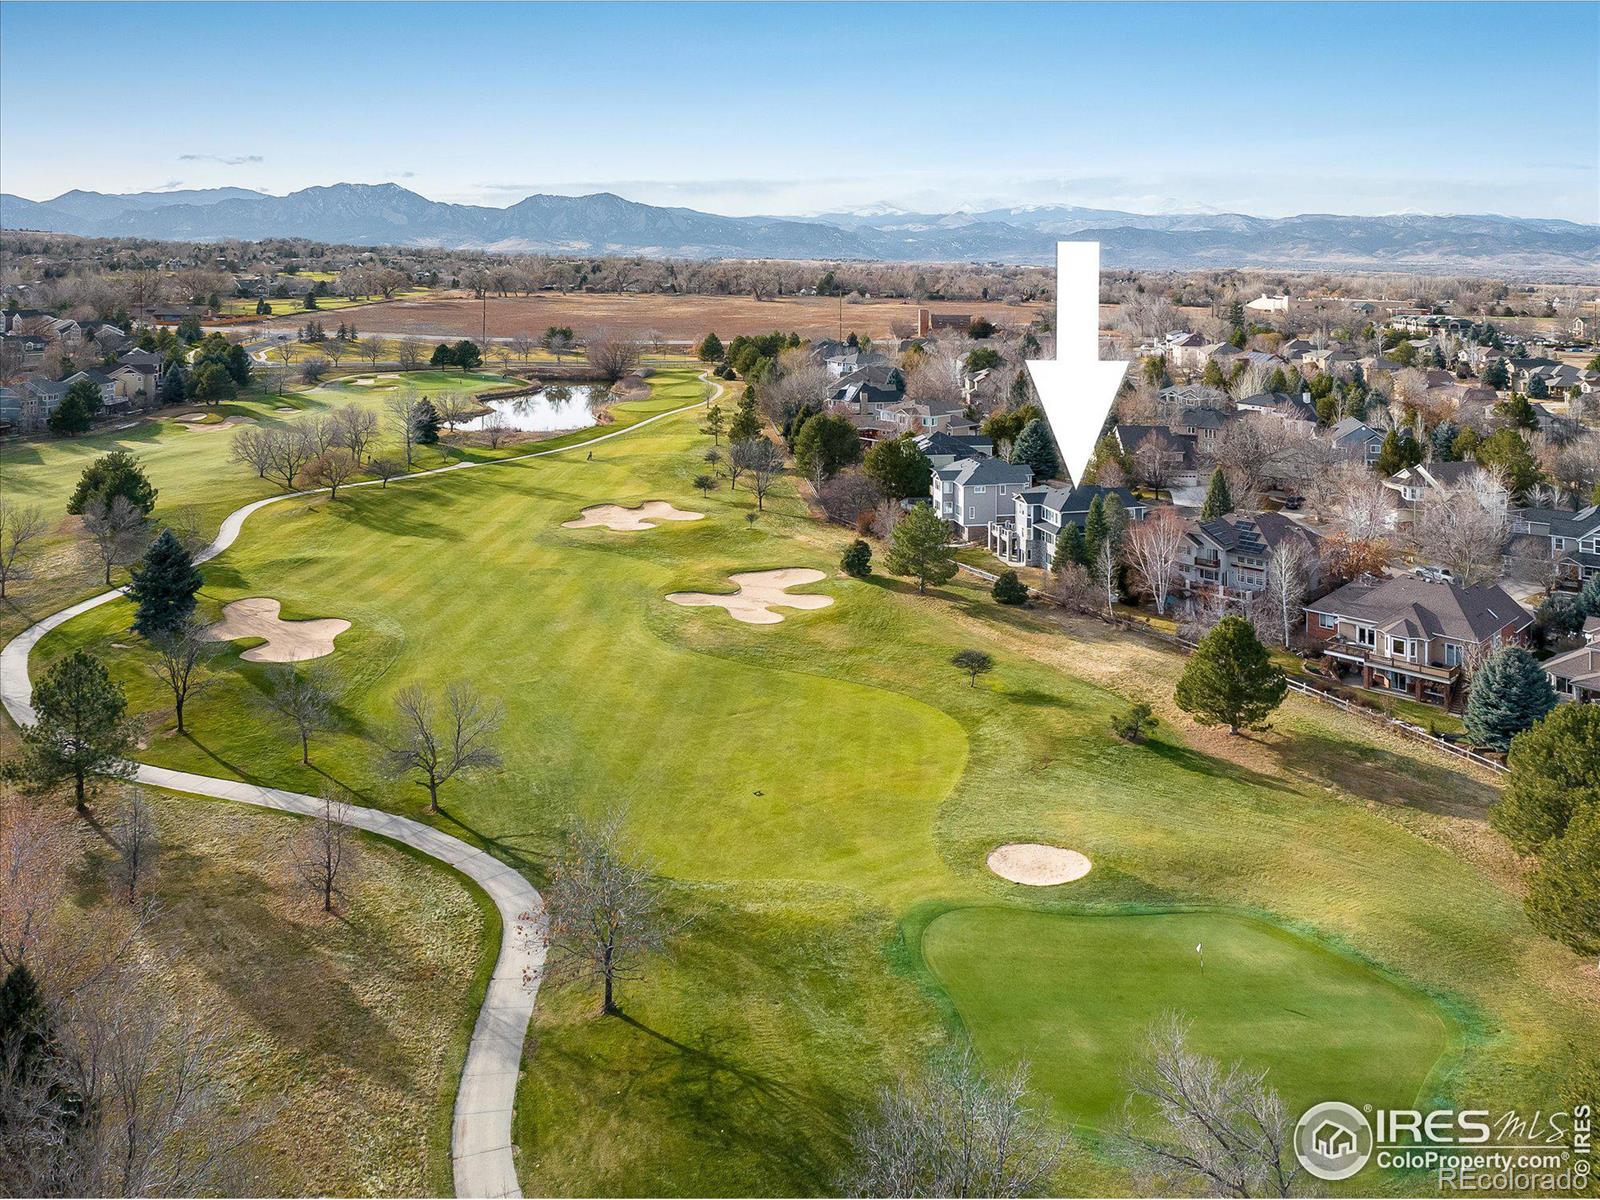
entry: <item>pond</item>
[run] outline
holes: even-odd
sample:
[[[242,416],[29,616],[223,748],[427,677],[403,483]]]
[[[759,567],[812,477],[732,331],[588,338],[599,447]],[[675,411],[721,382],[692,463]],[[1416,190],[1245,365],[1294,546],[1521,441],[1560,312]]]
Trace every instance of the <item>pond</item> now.
[[[598,423],[593,407],[606,399],[609,389],[604,385],[557,385],[551,384],[534,394],[484,402],[492,411],[459,424],[458,428],[470,431],[487,429],[494,423],[507,430],[534,432],[554,432],[587,428]]]

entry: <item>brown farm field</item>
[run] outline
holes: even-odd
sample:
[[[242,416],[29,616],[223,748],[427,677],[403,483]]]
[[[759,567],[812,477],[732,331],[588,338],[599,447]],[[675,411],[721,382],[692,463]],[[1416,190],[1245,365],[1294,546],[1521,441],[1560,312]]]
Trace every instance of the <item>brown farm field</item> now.
[[[915,320],[916,303],[906,300],[872,300],[842,305],[831,297],[797,296],[758,301],[749,296],[568,293],[546,293],[490,299],[487,304],[487,335],[504,339],[524,332],[536,336],[550,325],[571,326],[580,338],[601,329],[640,338],[653,334],[672,342],[697,342],[710,330],[725,340],[739,335],[791,330],[808,339],[839,336],[841,316],[844,334],[854,331],[880,340],[891,336],[892,326]],[[483,302],[464,295],[385,302],[362,307],[360,328],[363,334],[478,337],[484,320]],[[923,304],[933,312],[982,315],[999,326],[1025,327],[1044,306],[990,302],[940,301]],[[300,324],[308,314],[297,313],[269,323],[275,326]]]

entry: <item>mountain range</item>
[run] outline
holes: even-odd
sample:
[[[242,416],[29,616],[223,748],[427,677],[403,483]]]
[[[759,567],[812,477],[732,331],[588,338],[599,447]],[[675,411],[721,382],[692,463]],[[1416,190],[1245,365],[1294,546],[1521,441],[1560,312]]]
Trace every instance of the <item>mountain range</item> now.
[[[634,202],[606,192],[582,196],[532,195],[506,208],[435,202],[396,184],[337,184],[276,196],[240,188],[112,194],[75,190],[42,202],[0,193],[0,228],[182,241],[295,237],[330,243],[472,249],[506,253],[570,253],[723,258],[1049,263],[1060,236],[1099,240],[1106,266],[1149,269],[1272,268],[1529,275],[1587,279],[1600,277],[1600,225],[1488,215],[1295,216],[1278,219],[1214,212],[1145,214],[1063,205],[1039,205],[946,213],[903,212],[885,206],[809,217],[732,217]]]

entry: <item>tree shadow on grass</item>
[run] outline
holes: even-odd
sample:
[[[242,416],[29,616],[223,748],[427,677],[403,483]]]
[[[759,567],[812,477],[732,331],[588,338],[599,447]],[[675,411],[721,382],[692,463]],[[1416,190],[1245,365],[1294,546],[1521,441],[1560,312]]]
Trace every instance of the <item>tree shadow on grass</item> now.
[[[546,847],[549,843],[549,834],[533,831],[494,835],[488,834],[468,823],[454,812],[448,805],[441,803],[438,814],[440,826],[452,825],[467,834],[473,843],[479,845],[494,857],[512,867],[538,886],[547,881],[548,873],[547,853],[533,847]]]
[[[1283,739],[1272,747],[1287,772],[1359,798],[1390,806],[1411,808],[1435,814],[1483,821],[1498,796],[1493,789],[1462,772],[1421,762],[1417,759],[1382,748],[1355,744],[1316,733],[1299,732]]]
[[[420,516],[418,510],[428,506],[428,501],[412,496],[402,496],[401,489],[396,489],[386,502],[369,502],[351,503],[324,501],[320,506],[321,511],[346,523],[393,536],[435,541],[460,541],[462,536],[461,530]],[[371,495],[362,497],[364,502],[372,499]]]
[[[1167,761],[1172,766],[1187,773],[1280,791],[1284,790],[1286,781],[1253,770],[1214,756],[1201,753],[1182,745],[1158,738],[1147,738],[1142,744],[1148,751]]]
[[[217,865],[204,856],[185,850],[166,850],[158,860],[161,878],[182,881],[170,892],[160,889],[169,918],[162,925],[182,938],[170,948],[201,971],[227,995],[246,1024],[257,1024],[271,1031],[276,1041],[312,1058],[335,1062],[391,1088],[409,1093],[412,1086],[408,1065],[384,1022],[345,981],[329,970],[324,951],[330,943],[347,937],[366,944],[372,940],[350,926],[341,913],[327,919],[345,928],[320,938],[313,923],[288,920],[270,900],[275,889],[248,870],[217,878]],[[196,953],[183,943],[202,929],[210,952]],[[204,906],[202,912],[184,913],[193,906]]]

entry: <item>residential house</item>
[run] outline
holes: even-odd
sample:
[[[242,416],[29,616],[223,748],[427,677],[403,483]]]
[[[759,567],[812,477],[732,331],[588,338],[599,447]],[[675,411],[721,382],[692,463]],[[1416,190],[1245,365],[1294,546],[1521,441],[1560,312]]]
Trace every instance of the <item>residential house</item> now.
[[[1178,570],[1185,591],[1219,593],[1231,600],[1248,601],[1266,590],[1269,560],[1278,547],[1291,542],[1301,545],[1307,553],[1305,564],[1313,577],[1306,581],[1313,595],[1321,583],[1320,550],[1321,536],[1278,512],[1230,513],[1214,520],[1192,522],[1185,534],[1185,544]]]
[[[987,457],[957,460],[934,471],[931,486],[933,504],[936,512],[955,527],[958,537],[969,542],[987,537],[989,528],[999,514],[1014,511],[1014,498],[1032,483],[1033,471],[1027,464],[1013,464],[997,458]]]
[[[1289,311],[1291,304],[1291,298],[1287,295],[1269,295],[1264,293],[1257,298],[1244,304],[1244,310],[1255,313],[1263,313],[1284,314]]]
[[[1120,424],[1115,427],[1114,436],[1119,448],[1137,472],[1147,479],[1168,487],[1192,487],[1198,485],[1201,467],[1198,451],[1199,436],[1175,433],[1163,426]],[[1146,462],[1147,455],[1157,457],[1154,463]]]
[[[1580,587],[1592,576],[1600,573],[1600,505],[1591,505],[1575,512],[1519,506],[1510,510],[1512,534],[1547,539],[1551,556],[1557,563],[1562,585],[1568,587]]]
[[[1405,468],[1384,480],[1385,486],[1398,492],[1406,502],[1416,506],[1429,494],[1451,495],[1463,489],[1474,474],[1482,469],[1477,463],[1469,461],[1457,462],[1434,461]]]
[[[1354,417],[1345,417],[1338,422],[1327,432],[1332,444],[1347,460],[1361,463],[1370,468],[1376,463],[1381,453],[1386,436],[1385,431],[1368,425]]]
[[[1582,633],[1586,642],[1583,646],[1547,660],[1543,665],[1547,676],[1559,699],[1581,703],[1600,703],[1600,617],[1591,617],[1586,620]]]
[[[1171,430],[1175,433],[1185,437],[1194,437],[1197,450],[1203,452],[1215,445],[1222,432],[1237,417],[1234,412],[1206,406],[1186,407],[1172,420]]]
[[[1226,392],[1203,384],[1182,384],[1169,386],[1160,390],[1158,397],[1161,410],[1164,414],[1171,414],[1189,408],[1210,408],[1222,411],[1232,411],[1233,404]]]
[[[1273,416],[1285,421],[1302,421],[1315,423],[1317,419],[1316,407],[1309,391],[1294,395],[1278,392],[1264,392],[1240,400],[1237,406],[1240,413],[1254,413]]]
[[[1322,643],[1325,655],[1358,675],[1362,686],[1409,695],[1419,701],[1453,707],[1465,696],[1466,666],[1506,644],[1523,642],[1533,616],[1497,585],[1464,585],[1405,576],[1384,580],[1365,575],[1306,606],[1307,634]]]
[[[1098,498],[1104,503],[1106,496],[1115,495],[1127,510],[1131,520],[1140,520],[1148,513],[1148,505],[1126,488],[1107,488],[1094,485],[1084,485],[1074,488],[1042,486],[1024,489],[1014,496],[1014,510],[1009,514],[999,513],[988,529],[988,549],[1006,562],[1048,569],[1054,562],[1057,537],[1067,524],[1084,527],[1091,504]]]
[[[957,460],[990,457],[994,456],[994,444],[992,439],[982,434],[956,435],[941,430],[915,437],[916,443],[936,469],[948,466]]]

